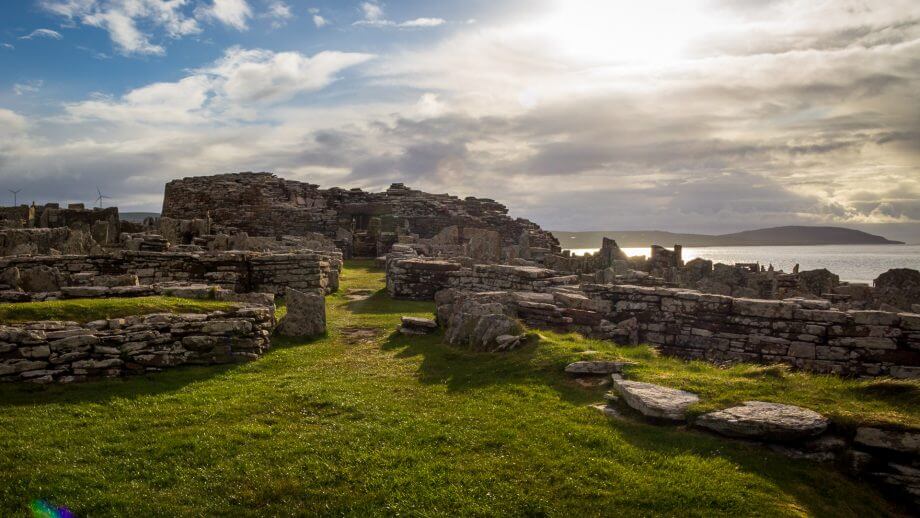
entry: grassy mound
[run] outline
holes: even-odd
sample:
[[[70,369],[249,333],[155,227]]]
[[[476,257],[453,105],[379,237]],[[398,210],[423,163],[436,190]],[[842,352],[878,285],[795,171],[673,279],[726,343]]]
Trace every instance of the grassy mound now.
[[[748,366],[728,369],[655,357],[647,348],[619,348],[609,344],[549,333],[538,344],[510,354],[473,353],[442,345],[440,336],[404,337],[392,333],[401,315],[431,316],[433,304],[388,300],[380,273],[367,262],[349,262],[342,276],[342,290],[328,299],[329,336],[308,342],[278,341],[269,355],[246,365],[182,369],[121,381],[46,387],[0,386],[0,515],[23,513],[33,498],[68,507],[80,515],[625,515],[819,515],[852,516],[889,514],[895,511],[872,490],[823,465],[786,459],[763,448],[684,429],[608,419],[586,405],[600,401],[602,389],[584,389],[563,375],[562,367],[588,350],[600,351],[592,356],[638,358],[647,364],[634,370],[637,377],[700,391],[706,405],[753,396],[798,402],[821,402],[823,412],[839,406],[841,415],[871,415],[873,419],[917,418],[917,404],[885,390],[865,390],[860,398],[842,396],[861,382],[835,385],[825,379]],[[372,288],[375,294],[364,300],[350,300],[349,291]],[[824,393],[809,395],[818,386]]]
[[[60,320],[84,322],[108,318],[117,318],[135,315],[163,312],[180,313],[201,313],[227,309],[234,305],[230,303],[207,300],[196,300],[173,297],[152,296],[148,297],[99,299],[73,299],[53,301],[21,303],[0,303],[0,323],[15,323],[42,320]]]

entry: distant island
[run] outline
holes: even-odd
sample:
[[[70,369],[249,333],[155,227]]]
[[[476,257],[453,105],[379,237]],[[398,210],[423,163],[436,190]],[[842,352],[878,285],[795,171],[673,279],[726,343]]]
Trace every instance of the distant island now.
[[[675,244],[691,247],[722,246],[788,246],[905,244],[900,241],[889,240],[883,237],[852,229],[836,227],[798,226],[784,226],[720,235],[690,234],[675,233],[663,231],[587,231],[583,232],[551,231],[565,249],[599,247],[603,237],[614,238],[621,247],[642,247],[654,244],[669,246]]]

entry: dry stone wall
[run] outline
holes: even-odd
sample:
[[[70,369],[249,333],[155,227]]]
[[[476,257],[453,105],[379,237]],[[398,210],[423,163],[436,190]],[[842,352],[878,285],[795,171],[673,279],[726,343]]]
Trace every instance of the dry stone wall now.
[[[274,306],[242,306],[226,311],[219,311],[207,314],[154,314],[102,320],[81,324],[75,322],[43,321],[11,325],[0,325],[0,381],[22,381],[40,383],[64,383],[148,373],[182,365],[204,365],[240,362],[258,358],[270,347],[270,336],[274,323]]]
[[[542,291],[550,287],[574,284],[578,283],[578,275],[559,276],[555,271],[539,267],[492,264],[481,264],[465,267],[460,263],[454,261],[411,257],[404,259],[396,258],[387,261],[387,288],[391,297],[400,299],[423,300],[432,300],[438,291],[449,288],[478,292],[503,290],[518,291]]]
[[[20,288],[28,292],[58,292],[62,287],[84,285],[79,279],[83,276],[107,276],[131,274],[136,276],[140,285],[153,285],[173,282],[186,283],[206,283],[239,292],[263,292],[281,295],[287,287],[305,290],[322,289],[328,293],[337,290],[342,261],[340,253],[306,251],[280,254],[272,253],[240,252],[205,253],[121,251],[113,253],[94,255],[24,256],[0,258],[0,272],[5,273],[0,280],[10,290]],[[20,286],[12,286],[2,280],[7,278],[12,279],[20,278]],[[22,285],[24,278],[38,278],[44,281]]]
[[[890,376],[898,378],[920,378],[920,315],[867,310],[841,311],[831,309],[828,302],[802,299],[781,301],[737,298],[677,289],[618,285],[585,285],[548,287],[544,293],[518,292],[488,293],[492,299],[505,301],[523,322],[533,327],[572,331],[619,342],[650,343],[666,354],[688,359],[700,359],[718,362],[784,363],[805,371],[853,376]],[[457,298],[450,289],[437,293],[438,314],[449,313],[450,304]]]
[[[877,311],[839,311],[831,309],[829,301],[792,299],[782,301],[736,298],[676,289],[605,285],[587,285],[582,288],[589,298],[611,303],[610,320],[620,321],[633,317],[638,321],[639,340],[658,346],[662,352],[685,358],[718,361],[746,361],[762,363],[786,363],[802,370],[860,376],[888,375],[901,378],[920,378],[920,315]]]

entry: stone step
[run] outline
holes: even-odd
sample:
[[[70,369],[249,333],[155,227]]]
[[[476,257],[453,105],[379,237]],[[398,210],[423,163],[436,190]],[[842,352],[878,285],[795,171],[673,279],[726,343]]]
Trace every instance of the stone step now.
[[[630,365],[635,365],[635,362],[617,361],[578,361],[565,366],[565,373],[573,375],[607,375],[617,373],[621,373],[623,368]]]
[[[788,441],[802,439],[819,435],[825,431],[829,423],[828,419],[814,411],[796,406],[757,401],[748,401],[741,405],[705,414],[695,420],[694,425],[728,436],[769,441]]]
[[[696,394],[680,390],[648,383],[619,379],[614,375],[613,380],[614,389],[626,404],[648,417],[676,421],[685,421],[687,408],[700,400]]]

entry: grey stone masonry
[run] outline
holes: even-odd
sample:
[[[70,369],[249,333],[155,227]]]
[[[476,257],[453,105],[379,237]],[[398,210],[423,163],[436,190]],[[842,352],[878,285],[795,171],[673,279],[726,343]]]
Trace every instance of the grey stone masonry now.
[[[861,310],[844,312],[830,309],[828,301],[741,299],[678,289],[617,285],[564,286],[545,287],[544,292],[526,291],[496,291],[491,296],[505,305],[511,314],[528,326],[583,334],[620,343],[650,343],[663,353],[687,359],[702,359],[717,362],[783,363],[805,371],[853,376],[890,376],[898,378],[920,378],[920,314]],[[447,311],[460,290],[446,289],[435,296],[439,316]]]
[[[453,288],[465,291],[483,292],[490,291],[541,291],[553,287],[578,283],[578,277],[574,275],[561,276],[552,270],[531,266],[519,266],[495,264],[478,264],[466,269],[459,261],[414,257],[403,259],[392,259],[387,261],[387,289],[392,298],[419,300],[432,300],[435,293],[446,288]]]
[[[87,285],[81,279],[87,276],[93,277],[130,274],[136,276],[140,285],[152,285],[172,282],[189,283],[206,283],[239,292],[263,292],[281,295],[287,287],[301,290],[322,289],[329,293],[337,290],[342,261],[340,253],[305,251],[289,253],[269,253],[234,251],[214,253],[119,251],[94,255],[22,256],[0,258],[0,272],[18,270],[21,274],[42,269],[52,272],[53,281],[42,289],[29,289],[28,285],[4,289],[19,288],[23,291],[59,291],[62,287]]]
[[[182,365],[235,363],[258,358],[270,347],[270,336],[274,322],[274,306],[241,306],[228,310],[202,314],[174,314],[162,313],[101,320],[85,323],[54,321],[42,321],[11,325],[0,325],[0,381],[19,381],[41,383],[64,383],[147,373]]]
[[[890,376],[900,378],[920,378],[920,315],[867,310],[839,311],[830,309],[828,301],[744,299],[677,289],[614,285],[585,285],[581,290],[591,299],[608,303],[611,309],[605,318],[615,322],[634,317],[638,323],[638,340],[656,345],[664,353],[689,359],[704,359],[714,361],[744,361],[762,363],[786,363],[802,370],[860,376]]]

